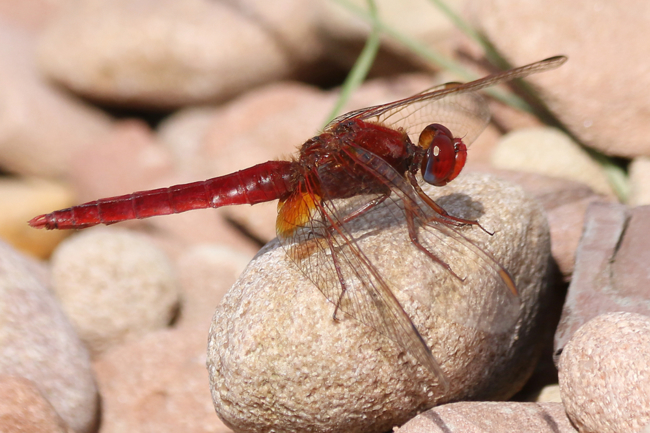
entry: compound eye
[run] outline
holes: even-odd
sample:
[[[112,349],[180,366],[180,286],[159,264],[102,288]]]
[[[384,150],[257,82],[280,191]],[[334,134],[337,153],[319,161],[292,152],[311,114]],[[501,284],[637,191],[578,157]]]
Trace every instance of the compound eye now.
[[[461,139],[454,139],[449,129],[439,124],[431,124],[426,127],[421,134],[419,140],[419,145],[426,150],[425,156],[422,162],[421,169],[423,178],[426,182],[435,186],[443,186],[458,176],[465,164],[467,153],[467,149]]]

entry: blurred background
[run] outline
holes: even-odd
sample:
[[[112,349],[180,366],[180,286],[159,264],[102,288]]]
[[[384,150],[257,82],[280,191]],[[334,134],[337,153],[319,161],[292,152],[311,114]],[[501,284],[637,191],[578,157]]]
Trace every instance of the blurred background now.
[[[403,98],[445,81],[470,81],[484,75],[561,54],[570,58],[561,68],[527,78],[528,85],[502,86],[491,93],[492,123],[470,148],[467,169],[494,172],[519,183],[542,202],[549,216],[554,256],[565,284],[570,281],[585,211],[593,201],[650,204],[650,61],[648,54],[650,3],[637,1],[481,0],[378,0],[373,4],[360,0],[21,0],[0,0],[0,238],[35,259],[33,271],[53,288],[90,353],[103,402],[101,431],[172,431],[226,431],[212,409],[205,368],[205,337],[214,307],[258,249],[275,236],[276,203],[198,211],[120,224],[110,237],[83,237],[80,233],[36,230],[26,224],[34,216],[94,199],[216,177],[272,159],[289,158],[337,113]],[[101,280],[97,293],[120,284],[114,277],[129,273],[116,265],[100,276],[82,271],[112,258],[127,260],[143,272],[138,282],[163,277],[150,299],[131,299],[131,285],[89,302],[79,294],[92,292],[92,281]],[[100,425],[93,405],[84,420],[62,416],[77,431],[95,431]],[[116,306],[101,325],[84,323],[109,304],[113,298]],[[120,233],[136,231],[140,238],[120,240]],[[120,307],[138,319],[120,319]],[[80,280],[75,289],[69,287],[70,277]]]
[[[493,107],[495,121],[470,151],[469,164],[487,163],[504,168],[531,169],[588,183],[595,191],[637,204],[648,200],[647,194],[627,184],[628,162],[633,161],[632,173],[642,177],[650,150],[646,137],[650,72],[642,35],[648,7],[600,2],[577,2],[451,1],[444,5],[428,0],[377,1],[374,18],[366,3],[328,0],[307,2],[285,0],[271,4],[260,1],[172,1],[30,0],[0,3],[1,58],[0,166],[4,175],[0,183],[0,235],[24,251],[45,259],[64,234],[32,230],[23,223],[34,215],[92,199],[217,176],[273,158],[286,157],[324,126],[335,105],[340,88],[375,27],[381,44],[370,60],[365,84],[348,98],[339,112],[404,97],[443,81],[466,80],[497,70],[486,59],[495,60],[500,67],[517,66],[561,53],[571,60],[558,70],[530,78],[563,131],[539,131],[529,150],[509,142],[497,152],[498,137],[515,129],[541,127],[539,118],[499,103]],[[239,228],[229,236],[245,247],[252,238],[257,246],[273,237],[274,204],[248,209],[225,209],[203,217],[172,217],[158,229],[172,230],[186,218],[200,220],[189,224],[201,240],[224,240],[214,220],[225,219]],[[616,158],[609,160],[584,148]],[[519,141],[533,141],[525,134]]]

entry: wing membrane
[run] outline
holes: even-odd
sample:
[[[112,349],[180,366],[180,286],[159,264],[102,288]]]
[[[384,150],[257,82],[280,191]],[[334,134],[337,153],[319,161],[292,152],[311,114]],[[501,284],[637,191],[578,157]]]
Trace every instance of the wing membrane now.
[[[468,83],[449,83],[435,87],[407,98],[393,102],[351,112],[334,119],[325,129],[326,131],[342,121],[355,118],[396,128],[403,128],[409,135],[412,141],[417,142],[417,136],[425,126],[431,123],[440,123],[448,127],[456,137],[461,137],[467,146],[482,132],[489,120],[489,112],[484,98],[475,93],[479,90],[515,79],[556,68],[563,64],[567,59],[562,56],[557,56],[524,66],[488,76]]]

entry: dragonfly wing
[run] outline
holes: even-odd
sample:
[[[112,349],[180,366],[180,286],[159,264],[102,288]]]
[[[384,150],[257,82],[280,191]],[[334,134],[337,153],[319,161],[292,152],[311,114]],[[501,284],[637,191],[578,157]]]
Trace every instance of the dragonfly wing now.
[[[280,240],[288,255],[297,266],[334,305],[333,312],[344,313],[375,330],[391,340],[412,356],[435,376],[446,390],[449,386],[448,380],[415,326],[391,290],[386,280],[359,245],[362,239],[372,235],[377,226],[374,222],[367,224],[365,214],[346,222],[347,217],[378,197],[369,195],[343,200],[330,200],[323,197],[319,200],[305,199],[312,206],[310,216],[303,225],[290,232],[280,233]],[[310,185],[306,183],[302,192],[295,194],[309,195]],[[288,209],[280,212],[279,217],[285,219],[292,212]]]
[[[417,143],[419,135],[426,126],[432,123],[439,123],[449,128],[455,137],[462,138],[466,145],[471,144],[480,134],[488,124],[490,117],[487,101],[479,93],[458,93],[444,94],[444,98],[434,98],[436,93],[447,88],[451,83],[435,87],[398,103],[385,104],[350,112],[337,117],[325,127],[325,131],[331,130],[338,124],[350,119],[359,119],[372,123],[381,124],[396,129],[400,128],[407,132],[412,142]]]
[[[345,149],[351,157],[390,188],[393,206],[389,215],[377,214],[374,218],[402,221],[402,242],[410,242],[406,221],[408,212],[413,217],[413,224],[420,244],[432,255],[450,267],[450,272],[421,251],[414,250],[411,267],[430,269],[436,273],[437,283],[429,288],[425,303],[430,305],[435,314],[458,324],[490,333],[508,332],[519,317],[520,299],[510,289],[515,286],[510,276],[501,264],[487,251],[462,233],[472,230],[488,244],[490,236],[475,228],[455,226],[419,199],[410,184],[386,162],[365,149],[351,146]],[[389,210],[377,209],[385,213]]]
[[[431,123],[440,123],[448,127],[456,137],[461,137],[467,146],[479,135],[489,120],[486,104],[482,97],[474,93],[479,90],[515,79],[556,68],[563,64],[567,59],[561,55],[527,65],[484,77],[468,83],[449,83],[435,87],[407,98],[393,102],[347,113],[335,119],[327,126],[326,130],[333,128],[339,122],[351,119],[358,119],[371,122],[381,123],[390,127],[401,127],[405,129],[412,141],[417,142],[417,136],[425,126]]]
[[[419,135],[426,126],[432,123],[439,123],[449,128],[453,135],[462,139],[466,145],[470,145],[486,127],[490,119],[490,113],[487,102],[479,93],[469,92],[471,93],[451,93],[440,99],[419,99],[409,104],[396,106],[389,110],[382,110],[378,113],[371,116],[363,115],[363,120],[382,124],[396,129],[400,128],[406,131],[412,142],[417,143]]]

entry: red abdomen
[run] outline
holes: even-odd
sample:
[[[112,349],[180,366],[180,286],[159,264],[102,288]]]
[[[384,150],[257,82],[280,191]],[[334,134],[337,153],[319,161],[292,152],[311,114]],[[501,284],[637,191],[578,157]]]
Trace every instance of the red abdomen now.
[[[292,191],[293,161],[270,161],[227,175],[203,181],[146,191],[137,192],[126,195],[101,199],[36,217],[28,222],[32,227],[51,229],[70,229],[90,227],[99,224],[110,224],[122,221],[183,212],[190,210],[238,204],[253,204],[285,198]]]

